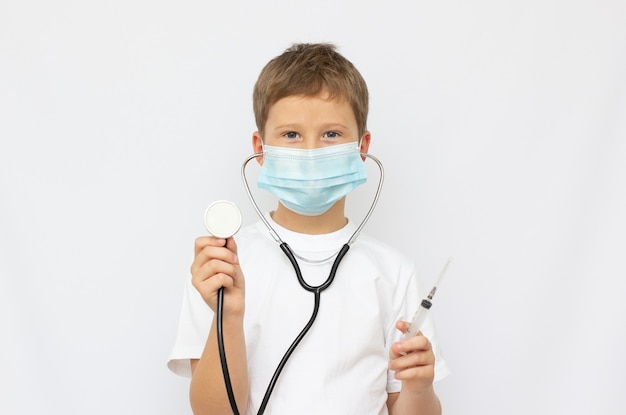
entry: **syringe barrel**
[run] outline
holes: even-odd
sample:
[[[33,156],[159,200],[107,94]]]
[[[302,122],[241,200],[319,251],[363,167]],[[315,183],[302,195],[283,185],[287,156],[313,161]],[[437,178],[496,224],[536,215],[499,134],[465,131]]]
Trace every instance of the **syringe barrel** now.
[[[405,340],[414,336],[419,332],[429,312],[432,303],[426,299],[424,299],[412,319],[410,323],[409,329],[405,332],[401,338],[401,340]]]

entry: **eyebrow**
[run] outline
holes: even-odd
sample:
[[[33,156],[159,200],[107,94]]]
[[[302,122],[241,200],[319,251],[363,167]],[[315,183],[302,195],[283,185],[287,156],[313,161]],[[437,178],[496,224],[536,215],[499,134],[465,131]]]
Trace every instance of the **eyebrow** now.
[[[282,125],[277,125],[277,126],[272,129],[274,130],[279,130],[292,129],[296,129],[300,126],[297,124],[280,124]]]
[[[344,130],[348,130],[349,127],[343,124],[339,123],[329,123],[327,124],[322,124],[321,127],[322,130],[333,130],[337,129]],[[302,126],[299,124],[293,123],[291,124],[282,124],[277,126],[272,129],[275,130],[287,130],[292,129],[297,130]]]

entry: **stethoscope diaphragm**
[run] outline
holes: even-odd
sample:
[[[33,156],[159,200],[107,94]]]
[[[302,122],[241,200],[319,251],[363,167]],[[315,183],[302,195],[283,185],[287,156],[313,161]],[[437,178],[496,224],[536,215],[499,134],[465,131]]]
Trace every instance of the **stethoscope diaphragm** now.
[[[242,216],[238,207],[232,202],[225,200],[219,200],[210,204],[205,211],[204,218],[204,223],[207,230],[211,235],[220,238],[228,238],[234,235],[240,229],[242,221]]]

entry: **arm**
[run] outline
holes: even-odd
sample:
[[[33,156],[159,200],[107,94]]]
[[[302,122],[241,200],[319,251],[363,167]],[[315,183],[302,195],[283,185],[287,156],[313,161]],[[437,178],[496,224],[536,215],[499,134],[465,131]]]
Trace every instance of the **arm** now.
[[[197,238],[195,245],[195,257],[191,268],[192,282],[210,308],[216,313],[217,307],[217,291],[224,286],[223,331],[226,354],[229,371],[235,397],[240,413],[245,413],[248,397],[248,384],[247,361],[243,328],[244,307],[244,279],[237,258],[237,247],[232,237],[227,240],[210,237]],[[200,359],[192,361],[192,378],[190,388],[190,402],[195,415],[203,415],[232,414],[224,382],[217,344],[216,315],[215,314],[203,353]]]
[[[387,404],[390,415],[441,415],[441,406],[439,400],[434,391],[433,385],[435,357],[430,343],[427,338],[418,333],[414,338],[394,343],[390,350],[390,361],[389,366],[390,370],[394,370],[396,379],[402,380],[402,388],[400,392],[389,394]],[[399,330],[404,331],[408,328],[408,322],[398,322],[396,326]]]

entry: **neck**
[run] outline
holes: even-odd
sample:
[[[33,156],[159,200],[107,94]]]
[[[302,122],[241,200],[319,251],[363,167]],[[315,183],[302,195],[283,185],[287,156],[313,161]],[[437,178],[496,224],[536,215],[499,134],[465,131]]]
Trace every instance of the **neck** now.
[[[272,214],[272,218],[276,223],[285,228],[294,232],[313,235],[330,233],[338,230],[342,228],[347,224],[347,220],[344,214],[345,197],[338,201],[327,211],[321,215],[317,216],[307,216],[296,213],[290,210],[280,203],[277,209]]]

